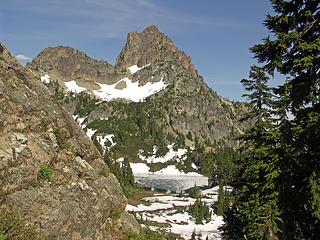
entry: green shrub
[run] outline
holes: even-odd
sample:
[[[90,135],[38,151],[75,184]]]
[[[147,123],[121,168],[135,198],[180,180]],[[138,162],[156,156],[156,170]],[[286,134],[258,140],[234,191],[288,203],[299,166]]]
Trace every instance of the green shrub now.
[[[0,217],[0,240],[23,240],[30,239],[40,240],[44,239],[34,226],[30,224],[26,224],[24,221],[23,222],[17,212],[10,210],[5,210],[1,212]]]
[[[205,202],[202,202],[201,197],[198,197],[194,204],[190,207],[189,211],[191,215],[195,218],[195,223],[198,224],[203,224],[203,221],[208,222],[211,220],[212,212]]]
[[[39,181],[43,180],[45,181],[52,182],[53,180],[53,171],[49,165],[44,164],[44,165],[41,166],[39,171],[38,174],[38,179]]]
[[[131,230],[132,231],[128,231],[124,234],[127,236],[128,240],[144,240],[144,238],[138,233]]]

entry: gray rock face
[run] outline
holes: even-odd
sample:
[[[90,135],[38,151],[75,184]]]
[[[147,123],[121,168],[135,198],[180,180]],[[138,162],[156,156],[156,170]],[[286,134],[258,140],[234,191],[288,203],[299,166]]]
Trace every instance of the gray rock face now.
[[[138,224],[131,216],[124,212],[126,201],[119,184],[113,174],[109,173],[107,165],[102,161],[100,154],[69,114],[61,107],[54,103],[54,99],[46,87],[29,71],[24,69],[10,54],[4,46],[0,43],[0,89],[5,89],[0,95],[0,114],[1,118],[0,137],[0,212],[10,209],[17,211],[26,222],[35,226],[42,232],[45,237],[52,237],[56,239],[125,239],[124,231],[129,228],[139,232]]]
[[[105,61],[101,60],[96,60],[91,58],[84,53],[71,47],[59,46],[57,47],[53,47],[47,48],[40,53],[32,62],[27,65],[27,68],[39,73],[44,73],[48,74],[56,79],[56,80],[67,81],[73,80],[91,82],[97,82],[111,84],[122,75],[117,73],[112,65]]]
[[[125,68],[129,67],[133,65],[137,65],[140,67],[165,59],[169,59],[178,64],[181,64],[185,70],[189,72],[193,77],[197,77],[197,73],[193,65],[190,57],[186,55],[183,51],[178,50],[174,44],[171,39],[161,32],[159,30],[156,26],[150,26],[142,32],[133,32],[129,33],[127,38],[127,42],[125,46],[122,50],[120,54],[117,58],[116,67],[118,69]]]

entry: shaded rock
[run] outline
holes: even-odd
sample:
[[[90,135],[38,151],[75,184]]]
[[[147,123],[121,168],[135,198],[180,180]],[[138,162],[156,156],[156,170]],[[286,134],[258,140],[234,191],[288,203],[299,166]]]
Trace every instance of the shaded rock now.
[[[117,180],[113,174],[101,175],[102,170],[108,168],[95,147],[75,122],[70,114],[60,106],[56,104],[50,92],[33,74],[22,67],[9,69],[4,66],[11,64],[19,65],[4,46],[0,44],[0,89],[6,89],[0,96],[0,115],[4,123],[0,130],[0,212],[7,210],[17,211],[26,223],[33,225],[46,237],[52,237],[56,239],[125,239],[124,233],[127,229],[116,225],[110,226],[106,224],[114,217],[114,221],[128,221],[132,223],[128,228],[132,227],[139,231],[138,227],[130,216],[124,213],[126,199]],[[13,157],[12,148],[17,156]],[[74,51],[75,55],[80,54]]]

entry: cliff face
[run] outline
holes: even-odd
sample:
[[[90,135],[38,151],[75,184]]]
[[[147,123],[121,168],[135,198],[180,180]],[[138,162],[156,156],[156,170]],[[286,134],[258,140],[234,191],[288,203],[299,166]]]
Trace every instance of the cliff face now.
[[[57,239],[124,239],[124,231],[131,228],[139,232],[139,227],[136,221],[131,216],[124,212],[126,201],[118,182],[101,158],[100,154],[69,114],[63,108],[56,104],[50,92],[29,70],[25,70],[10,54],[4,46],[0,43],[0,212],[11,210],[17,213],[28,225],[33,225],[46,237]],[[60,72],[67,75],[68,70]]]

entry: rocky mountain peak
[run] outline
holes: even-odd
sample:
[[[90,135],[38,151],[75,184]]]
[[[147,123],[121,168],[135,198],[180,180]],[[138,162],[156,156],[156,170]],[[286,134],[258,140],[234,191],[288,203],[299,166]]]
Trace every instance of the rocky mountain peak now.
[[[27,68],[37,72],[44,73],[48,74],[56,79],[63,81],[68,81],[80,78],[88,82],[112,83],[118,77],[113,66],[106,61],[102,60],[96,60],[90,57],[83,52],[73,48],[64,46],[58,46],[54,47],[50,47],[43,50],[31,63],[27,64]]]
[[[145,33],[154,33],[154,34],[156,33],[164,35],[162,32],[161,33],[159,29],[156,25],[153,25],[149,26],[142,31]]]
[[[177,64],[182,66],[190,73],[195,77],[199,76],[198,75],[193,65],[190,57],[176,47],[172,40],[158,29],[157,26],[152,25],[148,27],[141,32],[130,32],[127,37],[127,41],[124,47],[121,52],[117,58],[116,64],[115,68],[120,69],[127,68],[133,65],[137,65],[140,67],[157,62],[161,62],[170,60]]]

